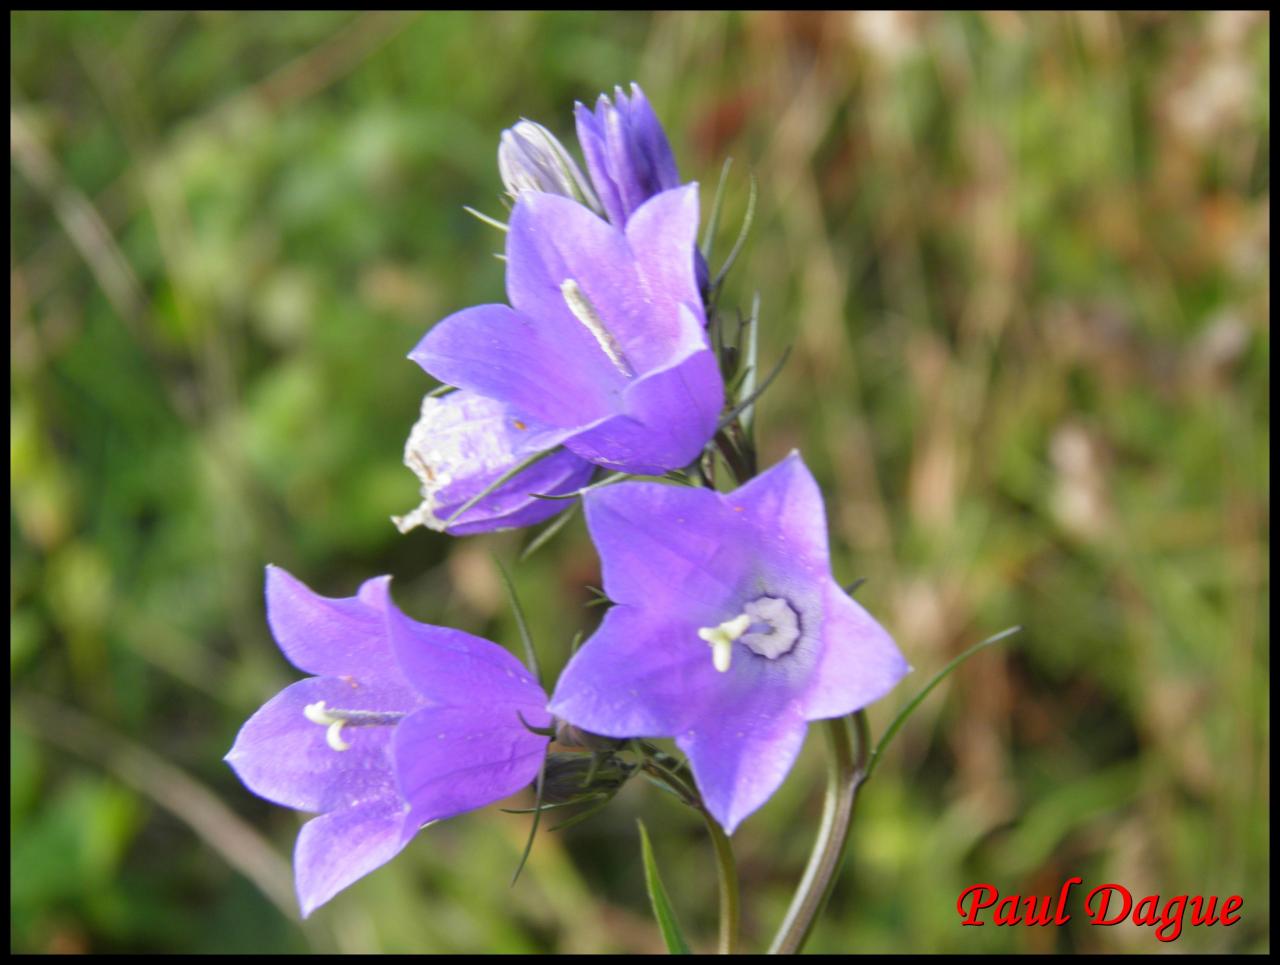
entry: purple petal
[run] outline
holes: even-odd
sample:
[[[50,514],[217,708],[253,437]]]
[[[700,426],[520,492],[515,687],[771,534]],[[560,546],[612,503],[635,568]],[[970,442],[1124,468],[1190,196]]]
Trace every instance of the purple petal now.
[[[576,106],[577,131],[592,181],[610,219],[615,224],[621,226],[642,203],[652,196],[680,184],[676,163],[664,131],[639,87],[633,83],[630,97],[620,88],[615,89],[614,104],[603,93],[598,99],[594,113],[581,104]]]
[[[625,224],[627,213],[617,186],[610,175],[604,131],[601,120],[604,111],[608,109],[608,98],[601,94],[594,112],[582,103],[575,104],[576,131],[586,162],[590,177],[596,192],[611,222],[618,225]]]
[[[839,717],[862,708],[886,695],[911,669],[890,636],[861,606],[832,581],[828,581],[824,619],[821,634],[823,642],[811,689],[805,699],[804,715],[809,719]]]
[[[675,304],[684,303],[695,316],[691,336],[701,344],[707,344],[704,332],[706,322],[691,250],[695,250],[699,214],[698,189],[696,183],[654,195],[633,213],[626,225],[625,235],[636,260],[648,297],[662,300],[656,303],[656,314],[675,316]]]
[[[508,403],[514,411],[552,427],[578,427],[611,414],[627,378],[607,361],[592,334],[570,316],[571,325],[557,324],[555,319],[532,318],[503,305],[491,304],[469,308],[453,314],[436,324],[410,353],[411,358],[436,379]],[[552,199],[551,195],[526,193],[516,205],[517,212],[532,199]],[[568,199],[555,199],[585,211]]]
[[[701,793],[709,811],[727,832],[732,834],[741,820],[761,806],[784,781],[802,747],[806,726],[796,702],[766,692],[744,705],[735,706],[723,700],[697,724],[676,736],[676,743],[688,756]]]
[[[389,597],[384,586],[380,603],[383,609],[390,641],[404,676],[427,701],[439,706],[541,707],[545,705],[545,693],[522,663],[498,644],[455,629],[422,624],[404,615]]]
[[[401,683],[397,667],[386,640],[380,613],[369,605],[368,598],[376,586],[384,586],[391,577],[384,576],[365,581],[355,598],[330,598],[319,595],[280,567],[269,565],[266,569],[266,604],[268,621],[273,635],[284,654],[296,667],[311,674],[338,676],[358,673],[362,681],[382,684]]]
[[[294,683],[271,699],[244,724],[225,759],[251,792],[280,805],[319,813],[350,806],[372,796],[395,793],[388,750],[393,726],[343,726],[341,736],[350,748],[339,752],[327,743],[325,726],[308,719],[304,712],[306,706],[323,700],[328,708],[406,714],[420,706],[422,701],[411,695],[406,699],[409,688],[366,686],[350,678],[314,677]]]
[[[529,731],[521,722],[516,709],[534,726],[547,727],[551,720],[544,707],[545,699],[538,690],[538,699],[518,707],[511,703],[489,704],[482,700],[464,705],[423,708],[404,720],[396,730],[393,750],[400,793],[411,805],[410,823],[415,826],[479,808],[509,796],[535,781],[549,741]]]
[[[738,603],[752,564],[741,552],[742,523],[720,494],[705,489],[652,483],[624,483],[591,491],[583,497],[588,527],[601,559],[605,591],[612,600],[662,612],[678,612],[698,626],[714,626],[736,614],[724,610]]]
[[[705,696],[722,684],[712,664],[710,648],[696,635],[699,622],[619,603],[610,609],[597,632],[577,651],[560,676],[548,709],[557,717],[597,734],[615,737],[672,736],[688,728],[701,714]]]
[[[630,383],[623,396],[623,413],[600,422],[565,440],[565,446],[579,456],[601,466],[632,473],[657,475],[686,466],[697,458],[714,433],[723,399],[723,384],[714,353],[702,348],[677,364]]]
[[[570,341],[580,346],[579,356],[607,369],[641,375],[670,365],[707,344],[700,298],[692,274],[692,252],[697,226],[696,185],[655,198],[645,209],[640,225],[625,234],[570,199],[548,194],[522,194],[511,216],[507,240],[507,291],[513,308],[556,333],[557,341]],[[622,359],[614,359],[592,331],[570,307],[562,286],[571,279],[598,316],[605,336],[614,342]]]
[[[664,130],[639,85],[633,82],[629,101],[619,90],[617,99],[627,116],[627,126],[635,160],[634,169],[639,172],[639,180],[645,185],[650,196],[679,185],[679,175],[675,158]]]
[[[420,415],[405,447],[405,462],[420,479],[423,501],[417,509],[393,520],[403,533],[419,524],[438,531],[458,508],[529,455],[557,446],[566,433],[518,417],[505,403],[463,389],[444,396],[425,396]],[[486,496],[448,528],[449,534],[458,535],[534,524],[566,508],[566,502],[534,498],[531,494],[563,494],[586,485],[594,467],[571,453],[564,450],[545,457]]]
[[[304,919],[338,892],[388,861],[401,851],[413,833],[405,834],[407,807],[395,795],[371,798],[356,805],[315,818],[304,825],[297,840],[294,857],[296,888]]]
[[[762,556],[769,559],[770,568],[789,581],[799,581],[813,587],[830,574],[828,539],[824,503],[819,487],[797,451],[793,450],[788,456],[726,497],[730,503],[741,510],[741,516],[756,532]]]

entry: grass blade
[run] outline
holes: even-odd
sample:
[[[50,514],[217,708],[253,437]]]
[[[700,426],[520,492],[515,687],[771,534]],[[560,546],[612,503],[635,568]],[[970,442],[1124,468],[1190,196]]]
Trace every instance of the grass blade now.
[[[509,574],[505,567],[497,555],[493,553],[493,559],[500,573],[517,625],[518,630],[526,656],[526,664],[541,687],[542,678],[536,653],[523,611]]]
[[[892,738],[918,706],[936,686],[961,664],[980,651],[1013,635],[1021,630],[1021,626],[1013,626],[991,636],[969,648],[952,660],[938,672],[912,700],[902,709],[889,726],[871,753],[866,770],[866,779],[871,776],[886,746]]]
[[[646,886],[658,925],[668,952],[674,954],[690,954],[691,951],[683,936],[669,898],[660,878],[651,844],[643,822],[638,820],[637,824],[639,829]]]

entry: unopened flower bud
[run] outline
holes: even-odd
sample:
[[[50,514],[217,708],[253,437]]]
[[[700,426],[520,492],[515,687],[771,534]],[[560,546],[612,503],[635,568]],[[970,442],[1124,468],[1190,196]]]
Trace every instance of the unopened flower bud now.
[[[557,753],[547,757],[542,796],[543,804],[563,804],[615,794],[636,770],[636,766],[610,754]]]
[[[561,721],[557,723],[555,740],[566,747],[579,747],[595,751],[611,751],[621,748],[625,742],[618,739],[603,736],[586,731],[567,722]]]
[[[563,195],[584,204],[599,213],[600,204],[585,177],[569,153],[553,134],[540,124],[527,120],[522,120],[502,133],[498,153],[498,164],[500,175],[509,194],[514,200],[522,192],[531,191]]]

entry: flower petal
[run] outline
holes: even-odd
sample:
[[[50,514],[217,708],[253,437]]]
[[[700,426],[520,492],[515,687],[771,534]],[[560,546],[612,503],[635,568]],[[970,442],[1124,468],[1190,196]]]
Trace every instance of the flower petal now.
[[[315,677],[296,682],[272,698],[244,724],[225,759],[250,791],[280,805],[318,813],[346,807],[372,796],[394,793],[394,783],[388,751],[393,726],[344,726],[340,736],[350,747],[339,752],[327,743],[325,725],[315,723],[305,715],[306,706],[323,700],[329,708],[399,713],[409,713],[422,704],[416,697],[405,698],[408,688],[383,688],[362,685],[353,679]]]
[[[365,581],[355,597],[331,598],[317,594],[282,568],[270,564],[266,569],[266,597],[267,619],[273,635],[284,654],[296,667],[310,674],[340,676],[359,672],[362,682],[386,684],[399,682],[398,669],[386,640],[380,613],[368,604],[368,596],[375,586],[386,583],[391,577],[384,576]]]
[[[672,736],[685,729],[700,716],[700,696],[719,686],[708,645],[697,637],[697,622],[620,603],[609,610],[598,630],[579,649],[562,672],[548,708],[557,717],[593,733],[613,737]]]
[[[744,525],[720,494],[705,489],[653,483],[624,483],[587,492],[583,499],[588,527],[601,559],[605,591],[612,600],[663,612],[677,612],[697,626],[713,626],[735,614],[723,612],[726,605],[736,601],[743,581],[748,578],[751,563],[739,550]]]
[[[721,701],[695,725],[675,737],[677,746],[687,754],[706,807],[727,832],[732,834],[741,820],[765,803],[786,778],[802,747],[807,725],[795,702],[767,693],[746,705],[735,707]]]
[[[545,193],[522,194],[513,211],[507,237],[507,293],[513,307],[556,333],[555,338],[587,346],[580,356],[621,375],[624,366],[636,377],[666,366],[707,345],[700,298],[691,271],[697,221],[696,185],[656,198],[633,238],[630,228],[625,234],[570,199]],[[571,280],[599,320],[599,326],[588,325],[567,299],[563,285]],[[622,360],[614,360],[604,342],[611,340]],[[683,263],[687,269],[682,277],[677,266]],[[688,314],[678,311],[683,303]]]
[[[384,614],[391,645],[405,677],[423,698],[437,706],[484,706],[495,708],[511,706],[545,706],[545,693],[529,671],[519,660],[498,644],[459,630],[420,623],[404,615],[390,598],[384,584],[379,602]]]
[[[673,366],[632,382],[623,395],[623,413],[589,427],[565,440],[566,447],[583,458],[608,468],[632,473],[657,475],[686,466],[697,458],[714,433],[723,399],[723,384],[715,356],[710,350],[700,349]]]
[[[818,485],[797,451],[793,450],[787,457],[727,496],[727,500],[741,511],[742,518],[755,530],[762,557],[771,560],[773,569],[786,572],[787,581],[800,581],[811,587],[830,574],[828,539],[824,502]]]
[[[535,781],[549,740],[527,730],[517,714],[517,710],[534,726],[546,727],[551,722],[542,698],[519,707],[511,703],[492,705],[481,700],[463,705],[423,708],[404,720],[396,730],[393,749],[399,791],[411,807],[410,821],[415,826],[474,810],[509,796]]]
[[[388,861],[401,851],[413,834],[405,834],[407,807],[395,795],[371,798],[355,806],[332,812],[307,822],[301,830],[295,847],[294,864],[297,894],[304,919],[338,892]]]
[[[678,185],[679,179],[676,163],[664,131],[639,87],[633,83],[630,98],[620,88],[615,88],[614,104],[603,94],[599,96],[594,113],[581,104],[576,105],[577,132],[594,186],[612,222],[621,226],[636,208],[652,195]]]
[[[804,716],[810,720],[842,716],[862,708],[886,695],[911,669],[891,637],[863,607],[850,597],[833,581],[828,581],[825,599],[825,612],[821,634],[823,642],[811,688],[805,699]]]
[[[560,320],[529,317],[504,305],[488,304],[457,311],[435,325],[408,356],[438,380],[508,403],[515,412],[552,427],[578,427],[612,414],[627,378],[610,364],[590,332],[570,316],[571,326]],[[543,194],[524,194],[516,206],[517,212],[533,198],[552,198]],[[561,202],[581,208],[567,199],[558,198]]]
[[[418,525],[442,531],[446,520],[461,506],[527,457],[558,445],[566,433],[521,419],[504,403],[463,389],[444,396],[424,396],[420,416],[406,444],[404,460],[420,479],[423,501],[417,509],[393,520],[403,533]],[[594,467],[566,450],[540,460],[483,498],[447,529],[450,534],[459,535],[534,524],[568,507],[565,502],[535,498],[532,494],[560,494],[574,491],[587,483]]]

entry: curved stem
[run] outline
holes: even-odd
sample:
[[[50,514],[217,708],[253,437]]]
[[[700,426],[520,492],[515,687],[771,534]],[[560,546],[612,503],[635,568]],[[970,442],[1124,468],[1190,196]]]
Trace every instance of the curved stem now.
[[[794,954],[801,950],[830,894],[850,830],[858,789],[864,779],[870,740],[864,711],[852,715],[822,722],[829,748],[828,779],[823,814],[813,850],[792,903],[769,949],[769,954]]]
[[[735,856],[728,836],[704,806],[698,793],[680,776],[659,761],[664,755],[647,742],[635,741],[643,759],[642,768],[651,776],[673,790],[688,804],[702,814],[715,851],[719,896],[719,954],[732,954],[737,953],[740,911],[739,890]]]
[[[736,863],[729,838],[713,817],[704,809],[700,809],[706,823],[716,854],[719,894],[719,954],[736,954],[739,924],[739,896]]]

